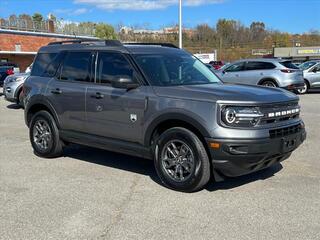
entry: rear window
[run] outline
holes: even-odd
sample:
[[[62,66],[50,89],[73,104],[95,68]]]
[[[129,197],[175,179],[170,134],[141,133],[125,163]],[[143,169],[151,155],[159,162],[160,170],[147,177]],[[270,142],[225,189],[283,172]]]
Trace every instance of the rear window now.
[[[283,62],[279,62],[280,64],[287,68],[294,69],[298,69],[300,68],[295,65],[290,61],[285,61]]]
[[[67,53],[63,61],[60,79],[62,80],[69,81],[73,81],[90,82],[91,80],[91,75],[92,57],[93,57],[91,52],[70,52],[68,53]]]
[[[38,53],[34,63],[32,69],[31,75],[34,76],[42,76],[44,73],[49,64],[54,60],[57,55],[57,53]]]

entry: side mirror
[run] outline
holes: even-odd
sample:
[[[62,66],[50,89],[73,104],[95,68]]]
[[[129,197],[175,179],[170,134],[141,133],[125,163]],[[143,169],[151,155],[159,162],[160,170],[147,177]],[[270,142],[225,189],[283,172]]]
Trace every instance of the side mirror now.
[[[122,76],[115,79],[116,80],[111,81],[111,86],[115,88],[127,89],[128,90],[133,89],[139,87],[139,84],[133,81],[133,79],[129,76]]]

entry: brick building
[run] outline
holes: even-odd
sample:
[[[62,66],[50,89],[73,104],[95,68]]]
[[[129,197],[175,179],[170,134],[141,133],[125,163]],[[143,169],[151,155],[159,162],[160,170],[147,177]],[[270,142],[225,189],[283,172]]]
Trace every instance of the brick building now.
[[[46,45],[51,42],[56,41],[70,40],[79,39],[97,39],[93,37],[88,37],[68,35],[52,33],[32,32],[15,30],[5,29],[0,29],[0,62],[12,62],[17,64],[22,72],[31,64],[37,52],[40,47]]]

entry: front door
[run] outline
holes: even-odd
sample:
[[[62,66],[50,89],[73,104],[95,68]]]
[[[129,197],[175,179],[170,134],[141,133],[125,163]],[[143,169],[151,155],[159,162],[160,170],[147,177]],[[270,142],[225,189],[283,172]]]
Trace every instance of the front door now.
[[[222,81],[228,83],[241,83],[241,75],[243,74],[244,66],[244,62],[241,62],[233,64],[225,69],[221,74],[222,74],[221,77]]]
[[[312,68],[308,73],[308,79],[312,87],[317,88],[319,88],[320,86],[320,64],[318,64]]]
[[[99,52],[97,61],[96,82],[95,86],[89,87],[86,94],[86,100],[87,128],[89,133],[92,134],[104,137],[129,141],[134,142],[142,142],[142,128],[146,97],[146,92],[147,88],[143,86],[130,90],[111,87],[111,80],[121,77],[135,79],[136,73],[126,57],[123,54],[115,52]]]

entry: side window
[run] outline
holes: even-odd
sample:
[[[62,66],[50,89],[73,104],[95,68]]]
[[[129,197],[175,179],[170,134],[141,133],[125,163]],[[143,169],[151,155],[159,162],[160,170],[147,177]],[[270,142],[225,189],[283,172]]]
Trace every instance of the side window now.
[[[56,73],[58,69],[62,59],[64,55],[64,53],[59,53],[47,67],[43,73],[42,76],[45,77],[53,77]],[[33,68],[32,64],[31,66],[30,64],[31,69]]]
[[[267,62],[247,62],[246,65],[246,70],[261,70],[274,69],[275,67],[275,65],[271,63]]]
[[[47,67],[54,59],[57,55],[57,53],[38,53],[36,57],[35,62],[34,62],[31,74],[33,76],[42,76],[44,72]]]
[[[98,56],[97,82],[98,83],[105,84],[109,85],[114,80],[121,77],[130,78],[130,79],[134,80],[134,71],[129,63],[123,55],[119,53],[104,52],[100,52]]]
[[[92,53],[90,52],[68,52],[65,57],[63,61],[60,78],[62,80],[71,81],[75,81],[90,82],[91,80],[91,75],[92,57]]]
[[[312,70],[311,68],[311,72],[320,72],[320,64],[319,64],[314,67],[313,68]]]
[[[242,62],[240,63],[236,63],[228,67],[225,71],[226,72],[232,72],[243,71],[244,69],[244,63]]]

